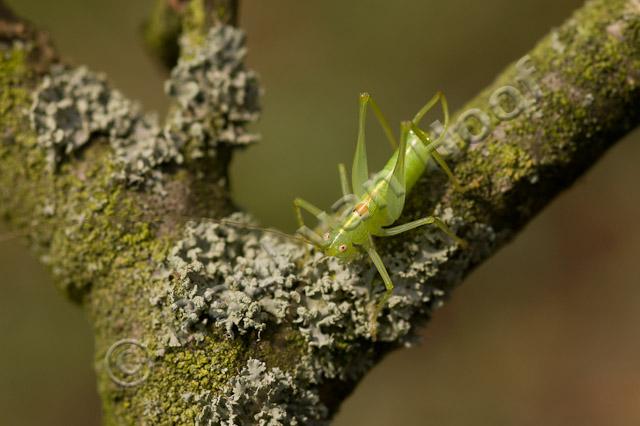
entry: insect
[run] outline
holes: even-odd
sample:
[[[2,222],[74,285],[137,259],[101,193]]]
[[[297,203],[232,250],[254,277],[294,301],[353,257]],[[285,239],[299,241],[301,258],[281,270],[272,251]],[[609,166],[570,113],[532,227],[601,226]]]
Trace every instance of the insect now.
[[[294,207],[299,226],[297,232],[326,254],[349,262],[365,254],[369,256],[384,282],[386,292],[371,315],[372,333],[375,337],[377,318],[392,294],[394,286],[387,270],[375,246],[373,237],[391,237],[425,225],[434,225],[462,246],[466,246],[466,242],[455,235],[439,217],[430,216],[400,225],[392,226],[400,216],[404,207],[406,194],[410,191],[426,168],[429,158],[433,158],[459,189],[459,184],[448,166],[436,149],[443,139],[445,131],[433,141],[427,133],[418,127],[425,114],[440,101],[444,117],[444,129],[448,126],[449,116],[447,102],[443,94],[439,91],[412,119],[401,123],[398,144],[386,119],[368,92],[359,96],[359,115],[357,141],[351,175],[351,185],[349,185],[345,164],[338,165],[343,197],[336,205],[335,214],[330,215],[301,198],[294,199]],[[372,110],[392,146],[397,147],[393,155],[381,171],[369,178],[365,141],[365,124],[368,107]],[[302,214],[303,209],[318,219],[320,225],[314,230],[306,226]]]

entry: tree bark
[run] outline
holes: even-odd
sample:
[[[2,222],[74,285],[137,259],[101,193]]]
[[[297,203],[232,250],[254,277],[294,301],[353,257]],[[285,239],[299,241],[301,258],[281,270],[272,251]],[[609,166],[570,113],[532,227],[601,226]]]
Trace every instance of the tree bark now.
[[[241,66],[241,37],[227,25],[237,20],[237,2],[210,4],[196,0],[184,6],[162,0],[147,27],[147,41],[165,65],[173,65],[178,58],[166,46],[182,32],[182,53],[171,79],[175,103],[167,123],[155,125],[100,78],[83,69],[61,68],[47,36],[17,18],[0,2],[0,213],[16,231],[25,233],[31,246],[50,268],[61,291],[86,308],[95,331],[97,380],[106,424],[231,424],[229,419],[278,420],[283,424],[327,422],[363,375],[385,354],[411,341],[416,328],[423,324],[464,276],[513,237],[531,218],[640,122],[640,2],[636,0],[592,0],[515,63],[453,117],[442,151],[463,187],[457,191],[435,167],[430,167],[409,196],[400,223],[435,213],[470,243],[464,251],[432,229],[376,241],[397,288],[379,321],[378,336],[371,335],[367,316],[382,294],[383,285],[369,262],[338,263],[279,236],[208,219],[225,218],[235,210],[228,190],[227,167],[233,151],[253,140],[242,128],[255,117],[253,74]],[[206,96],[227,90],[243,96],[243,102]],[[229,73],[210,88],[211,79],[202,78],[202,64],[213,69],[207,76]],[[229,221],[247,221],[247,217],[236,213]],[[213,40],[221,46],[218,50],[206,46]]]

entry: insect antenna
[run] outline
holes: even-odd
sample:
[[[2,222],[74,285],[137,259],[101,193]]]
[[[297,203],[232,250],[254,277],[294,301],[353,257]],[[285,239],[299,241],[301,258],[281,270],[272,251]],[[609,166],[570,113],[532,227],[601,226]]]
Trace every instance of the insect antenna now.
[[[251,225],[246,223],[226,219],[222,219],[207,217],[188,217],[189,219],[194,220],[202,220],[220,224],[225,225],[231,226],[236,228],[253,230],[273,234],[291,240],[301,243],[307,244],[314,245],[311,241],[301,236],[291,235],[285,232],[276,229],[270,228],[266,228],[255,225]]]

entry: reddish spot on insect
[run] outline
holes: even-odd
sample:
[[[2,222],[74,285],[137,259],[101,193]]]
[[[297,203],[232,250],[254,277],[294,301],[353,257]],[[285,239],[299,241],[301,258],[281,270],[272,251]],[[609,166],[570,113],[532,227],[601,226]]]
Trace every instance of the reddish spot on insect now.
[[[343,252],[347,250],[347,246],[345,244],[341,244],[338,248],[340,252]]]
[[[368,203],[363,202],[356,205],[353,211],[357,213],[361,217],[365,217],[369,212]]]

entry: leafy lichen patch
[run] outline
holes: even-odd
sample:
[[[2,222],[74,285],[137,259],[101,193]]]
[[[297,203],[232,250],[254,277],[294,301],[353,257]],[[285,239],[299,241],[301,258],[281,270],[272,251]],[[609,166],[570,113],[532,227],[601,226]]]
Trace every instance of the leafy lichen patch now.
[[[168,259],[167,269],[174,283],[175,291],[171,293],[172,304],[182,324],[182,331],[186,333],[206,329],[208,325],[214,323],[221,328],[231,337],[244,334],[253,330],[259,333],[264,330],[268,322],[279,323],[286,317],[292,290],[297,284],[294,273],[294,257],[283,253],[272,258],[262,246],[256,234],[229,226],[222,226],[216,223],[198,223],[192,222],[187,224],[183,238],[174,246]],[[239,214],[231,217],[239,222],[246,219]]]
[[[107,138],[113,150],[115,158],[121,169],[118,173],[127,183],[133,184],[140,183],[155,171],[159,165],[175,162],[179,164],[182,160],[179,146],[163,135],[155,117],[143,114],[138,105],[130,101],[120,92],[110,87],[104,75],[94,73],[83,67],[73,69],[62,66],[54,66],[49,75],[45,76],[35,95],[30,115],[32,126],[36,132],[39,145],[46,150],[50,166],[57,167],[63,159],[82,148],[97,136],[103,136]]]
[[[219,143],[244,145],[256,141],[259,136],[246,132],[246,125],[256,121],[260,112],[259,101],[260,89],[256,73],[245,66],[244,62],[246,54],[245,35],[242,30],[226,25],[218,25],[210,30],[203,42],[194,46],[192,38],[184,35],[181,39],[182,56],[166,84],[165,89],[168,95],[176,101],[177,107],[170,113],[168,123],[173,135],[184,143],[190,142],[192,149],[189,154],[193,158],[211,154],[211,150]]]
[[[198,426],[266,425],[283,426],[322,425],[326,424],[327,410],[321,403],[316,389],[306,387],[304,383],[300,383],[293,375],[278,368],[268,368],[265,363],[255,359],[249,359],[246,365],[238,375],[232,379],[225,390],[219,395],[213,398],[200,414],[197,421]]]

